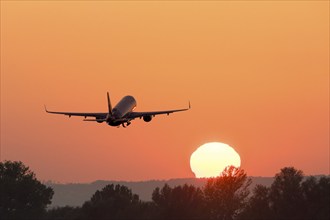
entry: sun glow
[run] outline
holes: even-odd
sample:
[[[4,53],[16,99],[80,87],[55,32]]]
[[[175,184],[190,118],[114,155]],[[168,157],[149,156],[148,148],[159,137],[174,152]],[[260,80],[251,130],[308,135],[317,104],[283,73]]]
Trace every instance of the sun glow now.
[[[231,147],[226,144],[218,142],[210,142],[200,146],[197,150],[193,152],[190,158],[190,166],[196,177],[200,178],[205,177],[212,177],[219,176],[226,167],[231,165],[236,167],[240,167],[241,162],[239,154]]]

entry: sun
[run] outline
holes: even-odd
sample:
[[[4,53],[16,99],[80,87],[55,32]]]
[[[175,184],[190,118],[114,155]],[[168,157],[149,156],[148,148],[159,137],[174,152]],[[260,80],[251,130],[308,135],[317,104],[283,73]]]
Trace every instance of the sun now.
[[[226,144],[218,142],[211,142],[201,145],[197,150],[193,152],[190,158],[190,163],[191,169],[194,173],[197,178],[210,177],[214,177],[219,176],[224,169],[228,166],[240,167],[241,162],[239,154],[231,147]]]

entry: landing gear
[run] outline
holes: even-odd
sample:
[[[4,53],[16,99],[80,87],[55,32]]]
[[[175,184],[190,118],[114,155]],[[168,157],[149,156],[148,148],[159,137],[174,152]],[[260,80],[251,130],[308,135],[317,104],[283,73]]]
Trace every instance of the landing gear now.
[[[125,123],[122,123],[122,127],[126,128],[126,127],[130,125],[131,123],[132,122],[128,121],[127,121],[125,126]]]

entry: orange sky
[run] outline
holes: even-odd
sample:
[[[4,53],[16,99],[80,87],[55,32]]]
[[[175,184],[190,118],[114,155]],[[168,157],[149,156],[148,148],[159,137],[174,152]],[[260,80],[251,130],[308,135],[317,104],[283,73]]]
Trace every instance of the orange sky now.
[[[39,179],[66,182],[87,182],[99,179],[116,180],[137,180],[164,179],[193,176],[189,164],[190,155],[198,146],[211,141],[219,141],[231,145],[241,156],[242,166],[250,176],[272,176],[284,166],[294,166],[308,174],[329,174],[329,1],[282,1],[278,2],[216,1],[145,2],[91,1],[41,1],[1,1],[1,160],[21,160],[36,172]],[[84,122],[80,119],[46,114],[43,108],[44,103],[52,110],[63,111],[107,111],[106,94],[109,90],[114,105],[124,95],[134,95],[138,104],[137,111],[162,110],[186,107],[189,99],[193,105],[191,111],[164,116],[157,116],[150,124],[136,119],[128,129],[110,127],[104,124]]]

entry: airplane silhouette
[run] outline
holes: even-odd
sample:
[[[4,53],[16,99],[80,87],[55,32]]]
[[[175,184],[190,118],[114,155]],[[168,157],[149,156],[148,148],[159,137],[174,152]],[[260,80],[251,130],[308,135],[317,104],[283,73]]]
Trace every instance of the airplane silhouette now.
[[[69,117],[74,116],[80,116],[85,117],[84,121],[95,121],[99,123],[106,122],[110,126],[118,126],[122,125],[124,127],[130,125],[132,120],[136,118],[142,118],[146,122],[150,122],[155,115],[165,114],[169,115],[171,113],[189,110],[191,108],[190,101],[188,108],[182,109],[171,110],[161,111],[139,112],[133,112],[136,106],[136,99],[132,96],[124,96],[113,109],[111,103],[109,94],[107,91],[108,112],[104,113],[88,113],[66,112],[62,112],[48,111],[45,105],[45,110],[47,113],[68,115]],[[93,117],[96,119],[87,119],[87,117]]]

